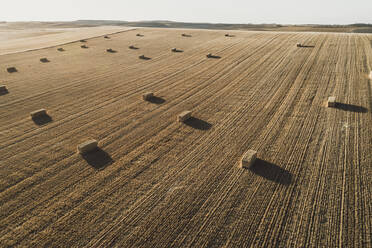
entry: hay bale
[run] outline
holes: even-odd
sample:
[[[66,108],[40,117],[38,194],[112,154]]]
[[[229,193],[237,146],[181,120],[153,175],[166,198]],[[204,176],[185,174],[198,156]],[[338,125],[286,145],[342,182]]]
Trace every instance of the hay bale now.
[[[329,97],[328,100],[328,107],[335,107],[336,105],[336,98],[334,97]]]
[[[150,60],[150,58],[145,56],[146,55],[141,55],[140,54],[139,59],[148,60]]]
[[[144,94],[143,95],[143,100],[147,101],[154,97],[154,94],[152,92],[148,92]]]
[[[184,51],[176,48],[172,48],[171,51],[175,53],[181,53]]]
[[[87,141],[86,141],[83,143],[78,145],[77,148],[78,152],[81,154],[85,154],[96,150],[98,145],[98,142],[96,140],[92,139]]]
[[[302,47],[302,44],[301,43],[297,43],[296,46],[298,47]]]
[[[369,75],[369,77],[372,81],[372,70]]]
[[[179,122],[183,122],[187,120],[191,117],[192,112],[190,111],[184,111],[178,115],[178,120]]]
[[[14,67],[9,67],[8,69],[7,67],[7,72],[10,73],[18,72],[16,71],[18,70]]]
[[[0,93],[7,93],[8,91],[6,86],[4,85],[0,85]]]
[[[249,168],[253,165],[256,160],[257,156],[257,152],[253,150],[249,150],[245,152],[241,160],[240,167],[243,168]]]
[[[210,53],[205,56],[208,58],[213,58],[218,59],[222,57],[215,55],[214,55]]]
[[[42,63],[46,63],[51,62],[46,58],[42,58],[40,60]]]
[[[65,49],[63,48],[58,48],[57,50],[61,52],[65,51]]]
[[[35,118],[39,118],[47,115],[47,113],[45,109],[41,109],[34,111],[30,113],[30,114],[33,119]]]

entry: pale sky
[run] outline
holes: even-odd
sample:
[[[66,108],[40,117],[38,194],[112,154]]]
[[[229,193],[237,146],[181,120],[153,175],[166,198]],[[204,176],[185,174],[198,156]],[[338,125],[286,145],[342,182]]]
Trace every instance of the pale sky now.
[[[255,0],[232,0],[228,1],[208,0],[146,0],[63,0],[59,1],[51,0],[1,0],[0,11],[0,21],[68,21],[82,19],[135,21],[142,20],[165,20],[191,22],[236,23],[269,23],[292,24],[339,24],[362,23],[372,23],[372,0]]]

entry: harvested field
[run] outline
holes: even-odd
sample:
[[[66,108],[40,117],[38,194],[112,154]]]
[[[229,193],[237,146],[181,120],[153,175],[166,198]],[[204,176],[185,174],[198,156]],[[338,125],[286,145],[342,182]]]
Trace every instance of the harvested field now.
[[[64,27],[59,24],[41,24],[27,25],[24,23],[9,23],[7,24],[0,25],[0,55],[20,52],[54,46],[72,42],[83,39],[91,38],[109,33],[114,33],[132,29],[134,28],[111,26],[87,27],[78,27],[75,25],[71,25],[68,27]]]
[[[0,96],[0,247],[114,247],[371,247],[372,185],[371,175],[372,155],[372,83],[368,76],[372,68],[371,36],[364,34],[246,32],[234,31],[235,38],[226,40],[225,32],[193,30],[191,39],[182,38],[178,29],[140,29],[142,38],[136,37],[138,29],[110,35],[111,39],[79,37],[75,42],[63,45],[66,52],[59,52],[55,47],[0,56],[0,78],[12,93]],[[30,120],[29,113],[41,107],[52,113],[53,121],[39,126]],[[88,139],[98,140],[100,150],[84,158],[75,149]],[[249,150],[257,150],[257,158],[252,169],[239,168],[243,154]],[[142,49],[107,56],[107,41],[114,50],[122,51],[134,43]],[[144,101],[140,96],[146,92],[156,92],[156,96],[164,101],[160,104]],[[193,120],[183,123],[176,122],[176,116],[185,110],[192,111]],[[326,103],[329,96],[337,96],[337,106],[329,109]],[[298,49],[295,45],[298,41],[315,46],[310,49]],[[177,56],[169,51],[174,47],[180,47],[185,51]],[[87,39],[89,50],[81,49],[79,39]],[[19,69],[19,73],[7,73],[6,68],[10,65]],[[54,63],[41,64],[37,59],[46,57]],[[218,54],[221,59],[207,59],[207,53]],[[137,59],[144,53],[152,60]]]

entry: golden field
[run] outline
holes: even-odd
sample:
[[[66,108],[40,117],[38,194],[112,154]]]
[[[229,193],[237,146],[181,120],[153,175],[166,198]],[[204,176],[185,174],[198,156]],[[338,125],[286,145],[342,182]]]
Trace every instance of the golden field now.
[[[372,69],[372,35],[354,34],[231,31],[232,37],[225,37],[226,31],[188,30],[142,28],[119,31],[105,39],[102,34],[92,37],[81,36],[73,41],[43,44],[44,48],[8,53],[25,47],[11,47],[0,58],[0,84],[7,85],[8,93],[0,95],[0,247],[113,247],[371,247],[372,185],[371,175],[372,155],[372,86],[368,75]],[[89,139],[98,139],[101,151],[88,157],[82,156],[76,152],[77,145]],[[249,148],[258,151],[258,159],[252,169],[239,168],[240,158]],[[29,112],[45,108],[51,118],[47,122],[34,123]],[[193,118],[185,123],[177,122],[177,115],[186,110],[192,111]],[[155,93],[156,101],[144,101],[141,95],[149,91]],[[328,96],[335,96],[338,103],[335,108],[326,107]],[[220,59],[206,58],[207,53],[218,55]],[[17,72],[7,73],[7,67],[16,67]],[[310,47],[297,48],[297,41]],[[178,53],[170,52],[173,47],[184,51]],[[40,58],[47,58],[49,62],[41,63]],[[143,54],[150,60],[138,59]],[[181,37],[182,32],[193,37]],[[117,52],[108,53],[109,47]],[[140,49],[128,49],[132,45]]]

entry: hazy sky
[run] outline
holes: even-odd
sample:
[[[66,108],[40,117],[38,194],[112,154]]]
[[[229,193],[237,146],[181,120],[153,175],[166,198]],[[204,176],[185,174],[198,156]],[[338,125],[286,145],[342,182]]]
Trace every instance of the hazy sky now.
[[[146,0],[63,0],[59,1],[51,0],[1,0],[0,13],[0,21],[65,21],[81,19],[126,20],[132,21],[139,20],[167,20],[193,22],[236,23],[275,23],[290,24],[313,23],[335,24],[360,23],[372,23],[372,0],[253,0],[231,0],[227,1],[205,0]]]

